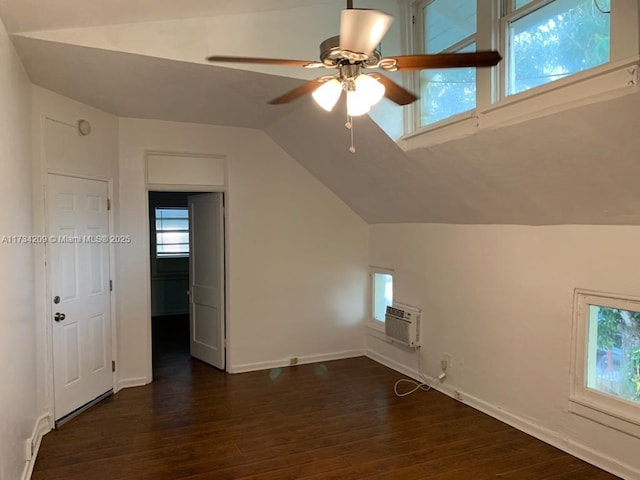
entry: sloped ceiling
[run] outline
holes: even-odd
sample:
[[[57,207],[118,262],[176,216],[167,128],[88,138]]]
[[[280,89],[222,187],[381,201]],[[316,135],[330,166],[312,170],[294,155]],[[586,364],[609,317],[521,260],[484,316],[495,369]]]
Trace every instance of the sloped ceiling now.
[[[267,101],[298,85],[298,80],[259,73],[178,61],[46,41],[17,36],[13,40],[33,83],[118,116],[256,128],[261,129],[297,105],[267,106]]]
[[[581,107],[514,125],[481,132],[461,139],[407,152],[399,151],[391,140],[384,137],[372,121],[357,121],[355,127],[357,154],[350,156],[343,153],[348,145],[341,112],[336,113],[332,122],[323,121],[306,106],[277,119],[266,131],[280,145],[370,223],[425,222],[467,224],[640,224],[640,188],[636,185],[640,174],[640,137],[637,133],[637,113],[640,109],[640,95],[634,87],[632,93],[614,100]]]
[[[326,114],[305,98],[284,107],[267,106],[265,101],[301,83],[300,79],[204,64],[185,57],[182,61],[174,48],[169,59],[150,51],[143,55],[118,47],[117,29],[110,29],[98,49],[79,39],[74,45],[75,32],[64,32],[65,41],[51,41],[61,35],[14,35],[13,40],[33,83],[120,116],[262,128],[269,136],[369,223],[415,222],[509,224],[640,224],[640,189],[635,187],[635,179],[640,178],[640,137],[636,131],[640,94],[634,86],[624,96],[508,126],[487,130],[462,138],[405,153],[370,118],[358,118],[355,123],[356,154],[348,153],[349,132],[344,128],[344,111]],[[296,9],[316,3],[335,8],[336,2],[273,0],[225,2],[219,0],[174,2],[167,0],[141,0],[136,2],[87,0],[81,4],[74,0],[62,0],[46,12],[39,0],[0,0],[0,15],[10,31],[71,28],[120,23],[254,12],[257,27],[265,10]],[[399,116],[389,108],[383,115],[397,123]],[[286,52],[276,51],[272,56],[290,57]]]

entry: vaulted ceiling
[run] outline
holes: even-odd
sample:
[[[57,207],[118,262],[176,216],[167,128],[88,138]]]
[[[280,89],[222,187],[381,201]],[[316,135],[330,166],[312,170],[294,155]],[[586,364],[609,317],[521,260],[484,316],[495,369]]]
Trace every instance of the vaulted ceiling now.
[[[452,223],[567,224],[640,224],[640,190],[635,184],[640,175],[640,135],[636,135],[640,96],[635,86],[619,96],[502,127],[489,128],[455,140],[428,142],[428,146],[405,151],[394,141],[402,132],[402,109],[386,101],[371,116],[357,119],[355,130],[356,154],[349,154],[343,110],[327,114],[306,98],[279,108],[265,104],[268,100],[318,74],[303,69],[209,65],[203,60],[207,54],[251,55],[316,60],[319,42],[337,33],[341,0],[180,0],[84,0],[59,0],[44,7],[42,0],[0,0],[0,14],[33,83],[119,116],[236,126],[261,129],[369,223],[427,222]],[[397,21],[383,43],[383,54],[402,53],[402,22]],[[394,0],[363,0],[355,6],[377,8],[401,16],[401,2]]]

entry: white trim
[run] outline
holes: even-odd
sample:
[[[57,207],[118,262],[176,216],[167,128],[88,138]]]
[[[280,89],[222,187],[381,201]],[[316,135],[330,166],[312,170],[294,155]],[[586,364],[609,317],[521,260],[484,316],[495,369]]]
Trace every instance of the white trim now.
[[[640,469],[619,462],[614,459],[595,450],[580,442],[575,441],[567,437],[567,435],[544,427],[537,423],[491,404],[469,394],[456,390],[460,401],[509,425],[540,440],[561,450],[622,478],[640,478]]]
[[[75,173],[71,173],[67,171],[62,170],[50,169],[46,169],[46,175],[54,175],[87,180],[98,181],[108,183],[113,179],[107,177],[88,175]]]
[[[164,191],[182,191],[177,188],[182,188],[193,189],[193,191],[202,191],[214,193],[218,191],[225,191],[229,184],[228,175],[228,166],[227,155],[221,154],[216,154],[193,152],[181,152],[175,151],[153,150],[144,149],[144,167],[145,183],[149,190]],[[164,157],[202,158],[213,160],[221,160],[223,169],[223,183],[214,186],[206,184],[158,184],[150,183],[148,178],[149,168],[149,156]],[[211,188],[217,188],[221,190],[211,190]]]
[[[192,185],[172,184],[168,185],[164,184],[147,184],[148,191],[177,192],[191,192],[198,193],[196,192],[211,193],[223,193],[227,191],[227,187],[225,186]]]
[[[567,435],[541,426],[533,421],[508,411],[498,406],[491,404],[465,392],[458,390],[455,386],[444,384],[434,381],[435,379],[424,374],[432,388],[446,395],[513,427],[563,451],[622,478],[640,478],[640,470],[630,465],[621,463],[612,458],[597,451],[580,442],[575,441],[567,437]],[[368,349],[365,356],[379,363],[420,382],[424,381],[416,370],[410,368],[385,356]]]
[[[374,275],[378,273],[392,276],[392,283],[395,272],[393,269],[369,265],[369,293],[366,326],[375,330],[384,331],[384,321],[374,318],[375,289]]]
[[[131,378],[127,378],[118,380],[117,389],[114,389],[114,394],[121,390],[125,388],[137,387],[147,385],[153,380],[149,377],[135,377]]]
[[[568,411],[574,414],[612,429],[640,438],[640,422],[637,417],[640,410],[640,404],[621,398],[612,396],[587,386],[586,374],[587,366],[587,343],[589,339],[589,306],[594,305],[640,311],[640,298],[632,295],[611,294],[581,289],[574,289],[571,347],[570,380]]]
[[[351,350],[313,355],[299,356],[297,365],[344,359],[356,357],[365,356],[365,349],[358,349],[356,350]],[[287,367],[292,366],[289,358],[274,360],[252,363],[233,365],[228,368],[228,372],[233,374],[272,369],[273,368]]]
[[[379,363],[419,382],[423,382],[426,378],[429,384],[433,383],[435,379],[425,374],[421,375],[418,371],[392,359],[372,350],[366,350],[365,356]]]
[[[476,80],[476,109],[466,113],[476,120],[466,125],[460,125],[465,120],[456,115],[428,125],[420,126],[419,108],[414,108],[415,112],[412,121],[408,122],[404,135],[396,142],[405,150],[420,148],[462,137],[493,126],[518,123],[526,119],[535,118],[571,108],[580,101],[621,89],[626,86],[637,84],[638,56],[640,46],[638,40],[638,15],[639,9],[637,0],[617,0],[611,14],[611,48],[609,62],[514,95],[506,95],[506,67],[508,63],[507,27],[509,23],[548,6],[555,0],[534,0],[516,10],[498,8],[508,4],[503,0],[477,0],[477,44],[479,49],[496,49],[501,52],[504,58],[495,68],[478,70]],[[413,54],[421,52],[420,42],[422,38],[423,20],[420,10],[430,0],[412,0],[412,10],[407,15],[407,22],[411,23],[411,15],[415,15]],[[492,76],[495,84],[489,85]],[[627,76],[622,72],[628,67]],[[496,101],[492,105],[490,96]],[[417,91],[420,86],[414,83]]]
[[[160,191],[194,193],[202,192],[211,193],[221,193],[223,202],[224,250],[224,269],[225,305],[224,312],[225,316],[224,323],[225,345],[225,370],[230,371],[231,346],[230,335],[230,279],[229,252],[230,248],[229,207],[229,179],[228,156],[224,154],[155,150],[145,149],[143,153],[145,186],[145,237],[147,253],[146,258],[146,272],[145,279],[147,291],[147,315],[148,319],[147,340],[148,357],[147,362],[147,381],[143,385],[153,381],[152,343],[151,326],[152,321],[151,310],[151,262],[149,213],[149,191]],[[168,185],[148,183],[148,155],[176,157],[174,156],[204,158],[223,160],[224,173],[223,177],[224,185],[208,185],[176,184]],[[119,382],[118,389],[134,386],[139,386],[139,384],[128,384],[126,380]]]
[[[636,56],[617,62],[611,62],[540,86],[505,98],[491,105],[445,119],[431,125],[422,127],[401,137],[397,142],[405,151],[429,146],[476,133],[483,130],[515,124],[575,108],[638,92],[637,73],[640,69],[640,56]]]
[[[112,371],[112,391],[118,380],[118,350],[117,346],[118,342],[117,327],[117,290],[118,286],[116,280],[116,243],[109,243],[109,273],[110,285],[111,331],[111,359],[116,365],[115,371]],[[109,232],[112,234],[117,234],[115,227],[115,205],[120,205],[114,197],[115,187],[113,178],[106,181],[107,183],[109,204],[108,215]]]
[[[25,449],[30,448],[31,452],[30,458],[27,458],[26,461],[21,478],[21,480],[30,480],[36,461],[43,436],[47,433],[52,430],[52,420],[50,415],[47,413],[42,415],[35,420],[33,429],[30,438],[26,440]],[[31,447],[27,447],[28,444]]]
[[[570,397],[568,409],[571,413],[606,427],[640,439],[640,425],[637,420],[630,417],[621,412],[619,413],[605,407],[601,404],[584,399],[577,396],[575,397]]]

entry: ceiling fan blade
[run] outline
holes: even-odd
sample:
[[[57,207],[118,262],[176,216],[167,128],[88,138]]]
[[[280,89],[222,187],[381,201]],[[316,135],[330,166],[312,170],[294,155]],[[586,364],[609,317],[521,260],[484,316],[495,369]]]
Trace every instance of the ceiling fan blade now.
[[[309,81],[268,102],[269,104],[276,105],[288,103],[304,95],[312,92],[316,89],[323,83],[327,80],[324,76],[316,79]]]
[[[217,56],[216,55],[207,57],[207,60],[211,62],[232,63],[268,64],[271,65],[292,66],[297,67],[304,67],[317,64],[319,62],[313,61],[294,60],[286,59],[263,58],[247,57],[225,56]]]
[[[388,30],[393,20],[392,16],[380,11],[375,10],[353,9],[342,10],[340,28],[340,49],[358,53],[370,54],[374,51]]]
[[[450,68],[473,67],[488,67],[495,66],[503,58],[497,51],[479,51],[479,52],[459,53],[446,53],[423,55],[414,55],[393,57],[397,62],[397,66],[399,70],[410,70],[433,69]]]
[[[372,76],[385,86],[385,96],[398,105],[406,105],[416,101],[418,97],[388,78],[377,74],[372,74]]]

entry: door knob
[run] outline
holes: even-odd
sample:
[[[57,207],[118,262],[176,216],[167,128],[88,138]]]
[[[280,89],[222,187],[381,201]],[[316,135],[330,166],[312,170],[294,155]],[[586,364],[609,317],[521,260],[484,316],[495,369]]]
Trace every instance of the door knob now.
[[[63,321],[66,317],[67,316],[63,313],[57,312],[54,316],[54,320],[57,322]]]

